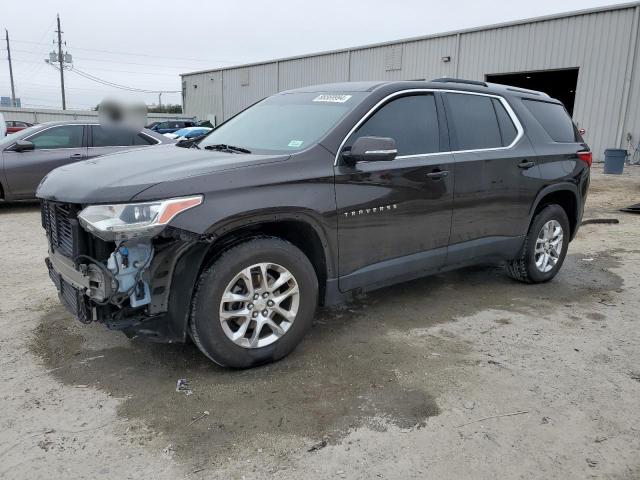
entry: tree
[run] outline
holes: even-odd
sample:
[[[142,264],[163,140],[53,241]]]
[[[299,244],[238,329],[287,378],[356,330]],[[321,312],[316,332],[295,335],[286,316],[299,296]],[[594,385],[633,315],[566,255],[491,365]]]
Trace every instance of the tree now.
[[[148,106],[147,109],[148,113],[171,113],[182,114],[182,106],[177,104],[165,104],[161,106],[155,105]]]

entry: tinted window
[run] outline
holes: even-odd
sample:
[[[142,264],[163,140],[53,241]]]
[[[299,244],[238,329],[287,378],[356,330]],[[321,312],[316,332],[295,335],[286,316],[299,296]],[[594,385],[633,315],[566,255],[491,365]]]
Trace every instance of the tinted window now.
[[[492,100],[498,120],[503,146],[508,146],[514,141],[517,135],[517,130],[512,120],[501,101],[495,98],[492,99]]]
[[[137,145],[154,145],[158,143],[156,140],[146,136],[141,133],[138,133],[134,138],[134,144]]]
[[[571,119],[564,106],[560,104],[531,100],[523,99],[523,103],[542,126],[552,139],[557,142],[567,142],[571,143],[577,141],[575,128]]]
[[[128,146],[133,145],[134,132],[128,129],[116,127],[101,126],[95,125],[92,129],[93,146],[96,147],[121,146]]]
[[[390,137],[397,141],[398,155],[409,155],[439,152],[439,131],[435,99],[433,95],[418,95],[403,97],[393,100],[385,105],[376,112],[350,137],[345,146],[350,147],[357,138],[365,136]]]
[[[62,126],[50,128],[27,139],[32,142],[36,149],[78,148],[82,147],[83,129],[83,125],[65,125],[67,126]]]
[[[447,117],[449,124],[453,131],[454,145],[454,150],[468,150],[503,147],[502,140],[495,110],[493,106],[491,97],[468,94],[447,94]]]

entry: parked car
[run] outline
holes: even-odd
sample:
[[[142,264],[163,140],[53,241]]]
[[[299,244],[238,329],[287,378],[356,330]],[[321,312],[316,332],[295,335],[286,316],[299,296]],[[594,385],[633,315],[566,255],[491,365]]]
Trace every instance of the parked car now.
[[[20,121],[6,121],[6,130],[7,134],[15,133],[29,127],[34,125],[35,124],[31,123]]]
[[[212,128],[202,127],[187,127],[172,133],[165,133],[164,136],[178,141],[190,139],[195,139],[207,134],[212,130]]]
[[[307,87],[273,95],[240,113],[188,148],[155,148],[119,154],[56,169],[40,185],[37,196],[43,200],[43,220],[50,247],[47,265],[64,304],[84,322],[97,321],[132,336],[151,336],[155,341],[180,342],[189,336],[206,356],[220,365],[243,368],[277,360],[291,352],[311,326],[316,306],[340,303],[355,293],[474,264],[505,263],[508,275],[527,284],[550,281],[557,273],[580,224],[590,178],[591,153],[561,103],[540,92],[472,81],[443,79],[430,82],[360,82]]]
[[[170,121],[166,121],[158,122],[149,129],[161,134],[172,133],[182,128],[196,126],[196,122],[192,121],[181,121],[174,120]]]
[[[138,130],[126,127],[101,125],[78,121],[74,122],[49,122],[26,128],[0,140],[0,199],[13,200],[34,198],[37,186],[46,174],[59,166],[114,152],[160,144],[174,144],[174,141],[149,130]],[[88,185],[95,185],[96,178],[82,181]]]

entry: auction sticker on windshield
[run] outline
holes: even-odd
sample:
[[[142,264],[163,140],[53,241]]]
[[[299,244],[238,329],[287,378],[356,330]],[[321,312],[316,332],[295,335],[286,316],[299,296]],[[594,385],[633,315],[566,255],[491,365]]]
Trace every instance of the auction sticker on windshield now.
[[[346,95],[326,94],[322,94],[313,99],[314,102],[321,102],[340,103],[344,103],[348,101],[353,95]]]
[[[304,140],[292,140],[288,143],[288,147],[298,148],[302,146],[304,142],[302,141]]]

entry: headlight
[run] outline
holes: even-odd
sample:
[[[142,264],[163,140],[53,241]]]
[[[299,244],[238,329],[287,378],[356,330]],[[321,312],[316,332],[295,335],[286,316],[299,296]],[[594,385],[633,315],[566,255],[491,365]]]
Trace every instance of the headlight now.
[[[84,229],[107,241],[121,240],[139,237],[149,237],[154,236],[161,232],[168,223],[178,214],[202,203],[202,195],[177,198],[140,203],[101,205],[95,205],[89,206],[82,210],[78,216],[80,223]]]

